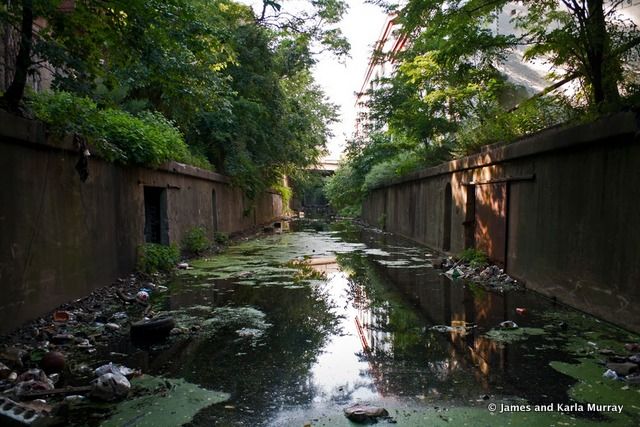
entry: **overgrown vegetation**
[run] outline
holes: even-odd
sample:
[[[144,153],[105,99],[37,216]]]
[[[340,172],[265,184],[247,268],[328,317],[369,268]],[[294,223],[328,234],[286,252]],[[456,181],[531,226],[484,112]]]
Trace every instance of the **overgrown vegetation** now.
[[[183,250],[193,255],[200,255],[208,250],[211,246],[211,242],[207,236],[207,230],[203,227],[194,227],[187,232],[183,238],[182,244]]]
[[[226,245],[228,244],[230,239],[228,234],[223,232],[214,232],[214,239],[213,237],[214,242],[220,245]]]
[[[468,248],[461,252],[458,258],[462,261],[469,264],[473,267],[482,267],[488,265],[488,258],[486,254],[481,251],[474,248]]]
[[[136,164],[156,166],[171,160],[187,163],[211,170],[211,165],[204,156],[192,154],[179,129],[161,114],[148,111],[144,111],[135,115],[119,109],[100,109],[95,102],[87,97],[81,97],[65,91],[43,92],[31,95],[28,104],[36,117],[49,125],[51,130],[60,136],[70,132],[82,135],[87,139],[91,146],[96,148],[101,156],[111,161],[126,164]]]
[[[604,2],[600,0],[527,0],[520,2],[476,0],[409,0],[401,6],[382,1],[390,11],[397,13],[396,37],[407,39],[404,50],[397,52],[376,52],[376,61],[394,60],[394,74],[377,79],[366,93],[367,114],[360,118],[364,132],[349,143],[345,161],[326,187],[326,192],[333,206],[344,211],[357,212],[368,191],[397,177],[443,161],[477,152],[486,144],[507,143],[552,126],[591,120],[602,114],[638,106],[639,91],[637,65],[640,55],[640,32],[635,24],[621,15],[622,1]],[[505,63],[520,59],[545,61],[552,71],[548,77],[551,86],[539,94],[511,80]],[[502,13],[502,19],[510,19],[514,29],[507,31],[498,21]]]
[[[235,184],[244,189],[249,199],[281,181],[282,176],[315,164],[324,151],[330,124],[335,118],[335,107],[326,101],[310,73],[318,49],[345,56],[349,47],[337,26],[347,7],[342,0],[316,0],[292,7],[277,1],[264,1],[264,8],[256,12],[249,7],[231,0],[115,0],[111,1],[85,0],[62,4],[60,0],[27,1],[8,2],[0,11],[0,27],[20,40],[19,52],[6,51],[9,62],[16,64],[16,73],[0,103],[4,107],[17,112],[24,111],[23,98],[27,75],[45,60],[54,73],[53,93],[35,95],[28,105],[57,132],[72,132],[83,135],[105,158],[123,163],[155,165],[174,160],[215,169],[231,176]],[[48,23],[33,35],[34,20],[39,17]]]
[[[176,266],[180,259],[180,251],[177,245],[165,245],[150,243],[146,243],[138,247],[138,263],[137,267],[139,271],[147,274],[151,274],[159,272],[171,272]]]

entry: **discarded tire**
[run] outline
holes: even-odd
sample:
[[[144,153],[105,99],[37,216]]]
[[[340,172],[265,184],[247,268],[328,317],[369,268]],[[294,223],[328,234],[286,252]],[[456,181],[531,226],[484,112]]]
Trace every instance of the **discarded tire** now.
[[[143,340],[151,340],[165,338],[175,326],[175,322],[172,316],[164,316],[158,318],[139,321],[131,324],[131,328],[130,330],[132,339]]]

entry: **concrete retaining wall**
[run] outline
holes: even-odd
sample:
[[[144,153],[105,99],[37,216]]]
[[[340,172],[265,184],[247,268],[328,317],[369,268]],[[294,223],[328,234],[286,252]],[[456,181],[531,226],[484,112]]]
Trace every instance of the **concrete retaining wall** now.
[[[373,191],[364,203],[363,214],[365,221],[445,252],[458,253],[467,247],[477,247],[491,254],[492,258],[505,266],[508,273],[524,282],[529,287],[566,303],[633,330],[640,331],[640,311],[637,306],[640,295],[640,145],[638,117],[632,113],[621,113],[590,124],[569,128],[548,130],[509,145],[489,147],[481,153],[421,171]],[[448,185],[451,190],[450,204],[445,204]],[[446,227],[450,211],[450,229]]]
[[[282,216],[282,199],[278,194],[266,193],[258,199],[254,209],[250,209],[240,190],[231,186],[228,178],[222,175],[175,163],[155,170],[137,167],[121,167],[90,156],[88,181],[82,183],[74,167],[79,157],[70,139],[55,141],[46,138],[44,126],[40,123],[22,119],[0,112],[0,263],[0,311],[4,320],[0,324],[0,332],[6,332],[24,321],[42,314],[67,300],[83,296],[95,288],[105,285],[134,269],[138,245],[144,243],[145,215],[144,187],[161,188],[166,198],[166,237],[169,243],[180,243],[185,233],[196,226],[203,226],[211,237],[215,229],[227,233],[239,232]]]

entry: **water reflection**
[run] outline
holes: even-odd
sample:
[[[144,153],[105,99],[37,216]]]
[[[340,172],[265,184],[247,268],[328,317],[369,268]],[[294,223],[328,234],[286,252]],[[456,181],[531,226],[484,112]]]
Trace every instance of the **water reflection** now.
[[[567,401],[565,389],[572,381],[548,367],[548,360],[563,360],[563,355],[553,348],[536,350],[535,357],[531,357],[531,349],[550,338],[531,337],[526,343],[506,345],[487,338],[483,335],[504,320],[515,319],[523,327],[537,324],[534,318],[517,317],[515,308],[527,307],[530,312],[542,312],[550,307],[550,303],[534,294],[523,292],[500,294],[486,291],[478,285],[454,283],[431,268],[409,270],[382,266],[374,260],[353,253],[340,258],[341,262],[356,272],[350,279],[354,303],[359,308],[358,323],[362,325],[361,335],[368,348],[365,355],[373,365],[378,387],[384,394],[445,397],[451,401],[473,400],[486,393],[512,394],[535,401],[546,400]],[[439,332],[428,328],[433,325],[446,325],[451,326],[476,325],[465,331]],[[549,392],[542,396],[537,386],[543,385]],[[396,255],[391,258],[401,259],[402,255]],[[526,360],[527,368],[522,368]]]
[[[213,270],[193,277],[183,276],[174,284],[165,308],[176,313],[190,313],[201,332],[188,339],[176,338],[172,345],[147,355],[147,372],[159,372],[232,394],[228,405],[215,405],[204,410],[194,419],[193,425],[231,424],[260,425],[289,425],[294,421],[341,413],[343,407],[358,400],[396,407],[426,407],[435,403],[481,406],[483,395],[524,398],[533,403],[568,402],[567,390],[574,380],[549,367],[549,360],[574,361],[573,356],[557,348],[566,338],[565,332],[552,326],[544,334],[506,345],[484,335],[504,320],[514,320],[523,327],[542,326],[545,321],[539,314],[553,308],[553,303],[529,292],[494,293],[472,284],[452,283],[430,265],[431,253],[388,235],[352,229],[328,231],[322,227],[320,233],[302,232],[289,239],[284,235],[269,239],[269,244],[237,248],[239,265],[232,268],[242,273],[237,277],[219,278]],[[215,331],[208,331],[204,325],[216,315],[216,306],[250,314],[218,322]],[[297,262],[284,262],[273,253],[296,253]],[[442,332],[431,328],[436,325],[476,327]],[[258,330],[262,332],[250,337],[238,331]],[[517,307],[526,307],[528,315],[516,314]],[[251,280],[244,279],[244,268],[251,274]]]

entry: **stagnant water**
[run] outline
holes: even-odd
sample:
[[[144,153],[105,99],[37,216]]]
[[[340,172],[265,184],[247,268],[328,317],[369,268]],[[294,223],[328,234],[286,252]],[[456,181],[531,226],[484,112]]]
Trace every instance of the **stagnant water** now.
[[[143,367],[146,372],[170,378],[180,378],[207,389],[227,393],[228,400],[204,407],[189,423],[194,426],[229,425],[350,425],[342,410],[353,403],[364,402],[385,407],[394,421],[401,425],[640,425],[640,387],[602,378],[599,350],[607,348],[623,353],[622,343],[636,341],[639,337],[557,304],[530,291],[491,292],[478,285],[448,279],[429,262],[435,255],[424,248],[384,233],[365,230],[346,224],[307,223],[300,231],[286,232],[236,244],[222,255],[193,262],[195,269],[183,272],[170,285],[170,292],[154,302],[173,314],[181,326],[198,329],[196,335],[173,337],[168,345],[136,350],[129,362]],[[625,405],[621,413],[587,410],[586,403]],[[505,332],[495,329],[503,320],[513,320],[520,326],[516,331]],[[522,412],[498,413],[503,404],[525,405]],[[455,327],[452,331],[433,327],[439,325]],[[583,403],[583,408],[557,405]],[[487,409],[491,403],[497,405],[497,413]],[[525,308],[525,314],[518,314],[515,308]],[[306,259],[307,267],[295,260]]]

